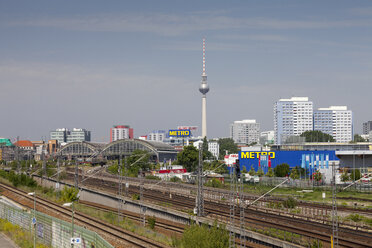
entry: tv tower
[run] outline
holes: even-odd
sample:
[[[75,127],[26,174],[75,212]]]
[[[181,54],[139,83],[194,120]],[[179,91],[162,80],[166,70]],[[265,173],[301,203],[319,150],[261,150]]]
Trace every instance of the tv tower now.
[[[202,79],[201,84],[199,88],[199,90],[202,94],[202,136],[203,138],[207,136],[207,124],[206,105],[206,95],[209,91],[209,87],[207,83],[206,67],[205,66],[206,63],[205,58],[205,38],[203,38],[203,60]]]

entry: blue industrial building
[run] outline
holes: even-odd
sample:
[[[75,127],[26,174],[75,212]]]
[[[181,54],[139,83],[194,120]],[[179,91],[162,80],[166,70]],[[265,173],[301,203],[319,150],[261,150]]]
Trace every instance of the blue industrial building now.
[[[262,157],[266,157],[270,156],[271,168],[275,168],[276,166],[286,162],[292,169],[297,166],[301,167],[312,165],[319,167],[324,166],[324,167],[332,161],[337,161],[340,159],[336,156],[335,151],[324,150],[320,151],[308,151],[302,150],[304,151],[243,151],[239,152],[239,158],[241,171],[243,169],[243,165],[249,171],[252,165],[256,172],[259,168],[259,160],[261,156],[261,165],[263,164]],[[266,161],[266,167],[268,164]]]

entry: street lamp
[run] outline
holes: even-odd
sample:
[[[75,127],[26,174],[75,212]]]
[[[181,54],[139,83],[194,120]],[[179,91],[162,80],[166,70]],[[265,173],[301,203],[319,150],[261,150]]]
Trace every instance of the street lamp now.
[[[34,248],[36,248],[36,194],[35,192],[32,192],[28,193],[28,195],[33,196],[34,200],[34,209],[33,213],[34,229]]]
[[[64,207],[68,207],[72,206],[72,233],[71,238],[74,238],[74,201],[68,203],[64,203],[63,205]],[[72,242],[71,245],[72,248],[74,246]]]

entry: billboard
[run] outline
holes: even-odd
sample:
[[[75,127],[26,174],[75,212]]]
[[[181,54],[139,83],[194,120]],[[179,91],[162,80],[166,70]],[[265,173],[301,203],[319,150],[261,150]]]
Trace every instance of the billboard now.
[[[168,134],[170,138],[171,137],[190,137],[191,133],[191,131],[186,129],[184,130],[169,130]]]
[[[180,130],[187,130],[196,131],[197,130],[197,126],[178,126],[177,129]]]
[[[239,156],[241,171],[245,166],[248,172],[252,166],[256,172],[262,166],[275,168],[278,164],[286,163],[292,168],[298,166],[304,168],[327,168],[329,165],[329,161],[336,161],[340,160],[336,156],[335,151],[321,150],[323,151],[307,151],[302,151],[243,151],[239,152]]]

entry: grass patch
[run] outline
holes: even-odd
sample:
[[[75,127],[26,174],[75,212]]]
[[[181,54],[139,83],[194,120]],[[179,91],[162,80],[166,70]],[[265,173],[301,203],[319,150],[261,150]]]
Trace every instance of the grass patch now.
[[[140,235],[167,245],[172,245],[172,238],[165,235],[157,232],[153,230],[155,226],[156,221],[154,217],[148,217],[147,219],[149,224],[148,228],[141,225],[136,224],[135,222],[130,219],[124,217],[123,220],[118,223],[118,218],[117,213],[98,210],[96,208],[92,208],[81,204],[76,204],[75,209],[88,215],[92,216],[109,223],[120,227],[124,229]]]
[[[33,235],[28,231],[23,230],[22,228],[17,225],[14,225],[6,220],[2,219],[0,219],[0,231],[2,232],[11,239],[21,248],[28,248],[33,247]],[[37,248],[47,248],[50,247],[43,244],[37,243]]]
[[[372,227],[372,218],[369,218],[365,216],[357,214],[351,214],[343,218],[344,220],[349,221],[347,220],[352,221],[356,223],[360,223],[361,222]]]

